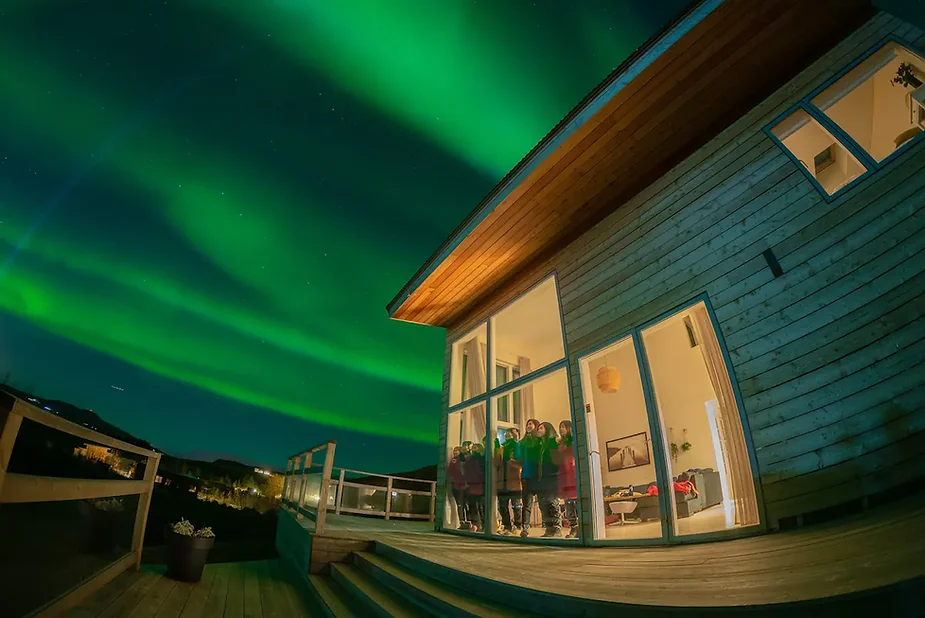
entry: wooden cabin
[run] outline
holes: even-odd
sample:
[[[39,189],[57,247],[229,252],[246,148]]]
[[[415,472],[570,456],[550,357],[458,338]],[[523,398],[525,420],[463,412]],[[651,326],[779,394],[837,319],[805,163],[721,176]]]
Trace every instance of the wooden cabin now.
[[[920,485],[925,471],[925,136],[925,31],[863,0],[767,0],[763,2],[704,0],[694,5],[622,64],[535,147],[469,215],[387,306],[393,318],[447,329],[436,521],[438,530],[549,543],[595,545],[672,543],[742,536],[819,521],[901,498]],[[567,420],[573,440],[544,441],[540,434],[561,434]]]

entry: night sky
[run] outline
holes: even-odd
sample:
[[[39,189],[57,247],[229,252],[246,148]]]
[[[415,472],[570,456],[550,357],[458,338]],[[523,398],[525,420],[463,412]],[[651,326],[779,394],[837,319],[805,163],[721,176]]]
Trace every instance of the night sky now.
[[[377,471],[398,471],[436,462],[444,330],[389,321],[384,305],[481,199],[589,90],[684,6],[685,1],[332,0],[2,0],[0,12],[0,370],[14,386],[95,410],[101,417],[175,455],[235,457],[282,467],[288,455],[332,437],[338,440],[337,464]]]

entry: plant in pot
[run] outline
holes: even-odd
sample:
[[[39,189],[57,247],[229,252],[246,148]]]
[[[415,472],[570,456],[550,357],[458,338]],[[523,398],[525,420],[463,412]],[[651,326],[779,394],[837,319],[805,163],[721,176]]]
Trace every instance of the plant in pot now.
[[[204,527],[197,530],[189,521],[182,518],[179,522],[166,526],[165,536],[168,544],[168,555],[167,576],[173,579],[186,582],[198,582],[201,578],[203,569],[208,557],[209,551],[214,546],[215,535],[210,527]]]
[[[84,539],[84,549],[90,553],[101,554],[107,554],[118,549],[120,542],[125,540],[124,530],[126,520],[124,514],[125,509],[121,499],[117,498],[108,498],[104,499],[91,499],[80,503],[80,509],[86,523],[86,535]]]

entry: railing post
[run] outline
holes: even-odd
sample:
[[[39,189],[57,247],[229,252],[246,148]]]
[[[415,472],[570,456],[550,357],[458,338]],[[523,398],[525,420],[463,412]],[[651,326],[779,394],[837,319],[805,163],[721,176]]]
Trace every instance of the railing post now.
[[[145,532],[149,509],[153,492],[153,487],[157,471],[159,464],[160,454],[148,457],[145,468],[145,473],[143,479],[147,486],[145,493],[139,494],[139,500],[137,505],[135,522],[132,541],[132,551],[134,554],[134,569],[137,571],[140,567]]]
[[[290,480],[291,474],[292,462],[291,458],[287,460],[287,466],[286,471],[284,474],[284,486],[282,490],[281,498],[284,506],[288,505],[288,494],[290,486]]]
[[[300,486],[299,493],[296,504],[296,514],[298,519],[303,518],[302,511],[302,506],[304,503],[304,497],[306,489],[306,471],[310,469],[312,457],[312,453],[309,452],[304,455],[304,459],[300,455],[300,459],[302,462],[302,468],[300,476]]]
[[[332,471],[336,445],[336,441],[330,440],[327,446],[325,460],[323,465],[320,489],[319,494],[319,503],[316,518],[316,534],[323,534],[326,519],[328,495],[329,495],[330,478]]]
[[[22,416],[14,412],[15,404],[16,400],[4,393],[0,393],[0,429],[0,494],[2,494],[2,489],[6,476],[12,452],[22,421]]]
[[[345,470],[341,469],[339,474],[338,485],[336,500],[335,514],[339,515],[341,511],[341,506],[343,497],[344,487],[343,485],[345,477]]]
[[[429,521],[434,522],[435,520],[436,489],[436,482],[431,480],[431,489],[430,510],[430,514]]]
[[[390,519],[392,496],[392,492],[393,480],[390,475],[387,480],[387,488],[385,510],[385,519],[388,520]]]

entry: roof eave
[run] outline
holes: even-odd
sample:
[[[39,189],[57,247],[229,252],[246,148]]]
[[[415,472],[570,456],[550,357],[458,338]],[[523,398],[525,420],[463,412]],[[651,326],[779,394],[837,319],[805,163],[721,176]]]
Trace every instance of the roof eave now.
[[[545,161],[556,149],[599,111],[613,97],[667,50],[721,5],[726,0],[701,0],[692,5],[674,21],[650,38],[607,77],[528,153],[453,232],[386,306],[389,316],[393,319],[405,321],[397,314],[403,305],[477,226]]]

